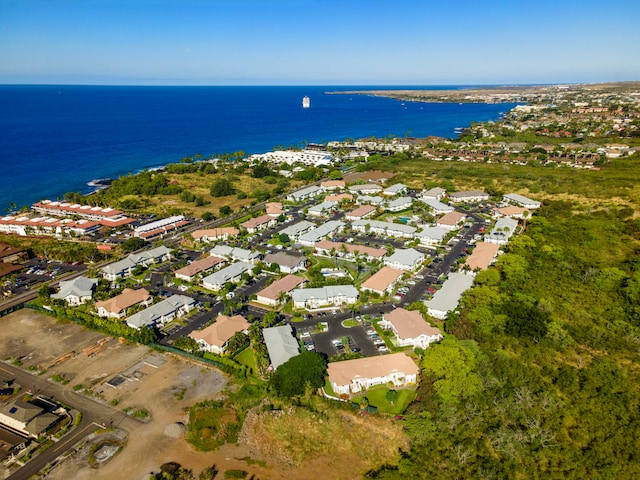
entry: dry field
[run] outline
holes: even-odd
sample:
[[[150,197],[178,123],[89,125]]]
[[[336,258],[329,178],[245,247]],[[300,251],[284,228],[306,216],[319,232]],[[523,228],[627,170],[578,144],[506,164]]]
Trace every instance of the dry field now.
[[[115,413],[130,408],[134,410],[144,408],[150,413],[150,421],[143,422],[121,415],[124,419],[113,425],[128,432],[128,440],[121,452],[97,469],[91,468],[83,458],[71,457],[47,474],[46,480],[110,480],[115,478],[145,480],[165,462],[176,462],[193,470],[196,476],[206,467],[215,464],[221,473],[228,469],[243,469],[261,479],[288,480],[319,478],[330,480],[358,478],[366,470],[380,464],[396,460],[398,448],[405,446],[406,440],[398,424],[383,418],[362,417],[345,411],[312,414],[302,408],[276,414],[251,414],[236,445],[226,444],[215,452],[198,452],[170,427],[177,422],[188,423],[188,408],[195,402],[207,399],[220,399],[230,381],[216,370],[189,363],[169,355],[160,354],[140,345],[124,344],[71,323],[62,323],[27,308],[0,318],[0,351],[3,359],[21,359],[23,368],[48,368],[39,378],[63,375],[71,381],[64,387],[70,390],[78,384],[101,396],[103,405],[112,405]],[[108,340],[101,351],[89,357],[82,351],[102,340]],[[106,383],[118,374],[130,378],[114,389]],[[77,353],[53,367],[51,362],[69,352]]]

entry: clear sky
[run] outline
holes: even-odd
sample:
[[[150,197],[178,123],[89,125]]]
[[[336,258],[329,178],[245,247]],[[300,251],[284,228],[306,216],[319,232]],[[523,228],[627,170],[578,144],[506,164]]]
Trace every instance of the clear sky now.
[[[414,85],[547,83],[640,80],[640,0],[202,0],[0,0],[0,83],[134,84],[139,85]]]

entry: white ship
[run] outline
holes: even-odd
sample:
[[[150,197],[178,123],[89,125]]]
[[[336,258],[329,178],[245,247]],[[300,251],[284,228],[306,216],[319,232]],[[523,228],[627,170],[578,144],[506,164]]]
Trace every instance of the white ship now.
[[[308,96],[304,96],[302,100],[302,104],[303,108],[309,108],[310,106],[310,99]]]

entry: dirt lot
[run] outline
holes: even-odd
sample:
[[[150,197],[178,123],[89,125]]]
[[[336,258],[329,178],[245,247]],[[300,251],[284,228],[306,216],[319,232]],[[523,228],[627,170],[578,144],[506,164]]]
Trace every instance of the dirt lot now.
[[[306,448],[302,447],[303,460],[298,466],[278,461],[265,446],[256,449],[260,441],[253,437],[254,428],[244,428],[242,442],[237,445],[225,445],[215,452],[205,453],[197,451],[188,444],[175,423],[187,424],[189,407],[197,401],[220,398],[230,381],[216,370],[193,364],[166,354],[161,354],[139,345],[124,344],[71,323],[62,323],[26,308],[0,319],[0,354],[3,359],[20,359],[23,369],[47,370],[38,377],[45,380],[60,374],[69,380],[66,386],[70,403],[73,398],[72,389],[89,389],[101,404],[113,410],[113,426],[126,432],[126,445],[118,454],[96,469],[88,466],[86,453],[71,456],[46,475],[47,480],[89,479],[96,480],[122,478],[137,480],[147,480],[151,472],[158,472],[161,464],[173,461],[193,470],[196,476],[206,467],[215,464],[221,473],[228,469],[241,469],[262,480],[291,480],[312,478],[337,479],[358,478],[356,471],[364,472],[365,462],[351,451],[334,451],[329,456],[320,454],[305,455]],[[298,428],[294,425],[298,418],[282,423],[282,428],[293,428],[300,437],[295,443],[304,445],[323,433],[309,426]],[[121,413],[126,409],[146,409],[151,417],[146,423]],[[324,440],[329,443],[344,435],[333,433]],[[53,362],[70,352],[76,352],[53,367]],[[371,425],[364,425],[361,438],[365,443],[372,439],[363,439]],[[92,346],[99,351],[87,356],[87,348]],[[293,439],[280,439],[283,446]],[[363,421],[351,418],[346,424]],[[374,427],[372,435],[379,435]],[[94,347],[101,342],[106,342],[100,347]]]
[[[78,354],[47,370],[40,378],[49,378],[58,374],[70,379],[67,388],[80,384],[103,396],[106,405],[117,399],[118,403],[114,410],[122,411],[127,408],[149,410],[151,420],[145,423],[126,417],[118,426],[129,433],[127,445],[121,452],[98,470],[70,459],[50,473],[47,478],[51,480],[84,479],[108,479],[121,478],[147,480],[151,471],[158,472],[162,463],[174,461],[193,469],[196,475],[204,468],[215,463],[221,471],[228,468],[240,468],[257,473],[262,478],[276,478],[268,471],[256,465],[249,467],[245,461],[239,459],[249,456],[245,448],[230,445],[214,453],[197,452],[181,437],[176,438],[165,433],[168,426],[176,422],[187,423],[187,411],[190,405],[200,400],[219,397],[229,381],[216,370],[188,363],[168,355],[159,354],[139,345],[125,345],[100,334],[86,330],[72,323],[61,323],[48,316],[39,314],[29,309],[24,309],[0,319],[0,351],[3,359],[20,359],[25,369],[31,366],[46,368],[57,358],[73,350]],[[92,356],[85,355],[82,350],[106,338],[105,349]],[[115,388],[108,386],[106,381],[123,372],[131,377]],[[152,362],[156,367],[144,364],[144,359]]]

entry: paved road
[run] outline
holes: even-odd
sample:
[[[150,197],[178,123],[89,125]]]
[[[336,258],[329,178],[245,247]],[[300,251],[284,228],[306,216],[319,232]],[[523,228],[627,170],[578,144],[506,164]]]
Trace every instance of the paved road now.
[[[28,390],[72,407],[83,415],[81,423],[50,448],[34,458],[24,466],[7,478],[11,480],[26,480],[39,471],[90,433],[104,425],[111,425],[130,430],[137,426],[138,422],[120,411],[110,406],[99,403],[86,396],[74,392],[65,386],[50,382],[45,379],[27,372],[10,364],[0,363],[0,373],[4,376],[13,380],[23,388],[22,394]]]

